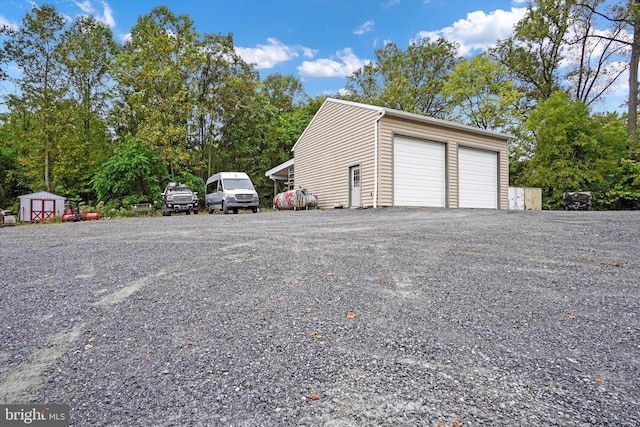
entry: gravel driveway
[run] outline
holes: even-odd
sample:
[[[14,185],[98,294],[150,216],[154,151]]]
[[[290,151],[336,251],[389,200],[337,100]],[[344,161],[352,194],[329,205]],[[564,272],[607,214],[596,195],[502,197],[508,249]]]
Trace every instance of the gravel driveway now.
[[[0,403],[57,403],[70,405],[73,426],[514,426],[638,426],[640,418],[640,212],[527,212],[389,208],[373,210],[324,210],[156,217],[0,228]]]

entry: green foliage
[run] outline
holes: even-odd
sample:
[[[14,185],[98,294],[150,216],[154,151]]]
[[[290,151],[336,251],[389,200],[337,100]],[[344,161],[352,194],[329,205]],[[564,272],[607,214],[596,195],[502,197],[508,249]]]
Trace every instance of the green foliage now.
[[[522,95],[508,75],[508,70],[486,55],[479,55],[469,59],[463,59],[452,72],[442,89],[443,95],[449,99],[446,109],[450,118],[479,128],[491,130],[504,130],[516,124],[521,118],[516,108],[517,103]]]
[[[145,146],[143,142],[137,139],[127,139],[116,148],[113,156],[103,164],[101,170],[93,176],[92,184],[99,201],[107,202],[108,201],[119,200],[121,204],[128,204],[140,202],[159,201],[162,190],[161,186],[168,181],[168,173],[164,165],[154,151]]]
[[[529,186],[542,187],[544,196],[549,206],[559,208],[562,198],[562,193],[570,191],[589,191],[600,193],[609,185],[611,177],[615,174],[619,159],[624,152],[628,140],[619,120],[614,116],[603,116],[591,117],[585,104],[580,101],[571,101],[568,95],[562,92],[555,92],[546,100],[538,104],[538,108],[531,113],[527,122],[528,129],[532,131],[536,137],[535,156],[527,162],[523,176]]]
[[[20,186],[16,178],[15,167],[17,156],[14,144],[11,143],[13,139],[12,127],[10,122],[2,122],[0,125],[0,209],[4,209],[18,201],[18,197],[25,189]]]
[[[554,91],[560,89],[559,76],[559,71],[563,57],[565,38],[568,31],[571,14],[571,7],[575,4],[575,0],[538,0],[529,4],[526,14],[523,19],[516,24],[514,35],[507,39],[499,42],[495,48],[491,50],[492,55],[509,70],[511,74],[521,85],[521,91],[525,93],[531,102],[547,99]]]
[[[602,194],[597,196],[597,203],[602,207],[608,209],[624,210],[631,209],[636,210],[640,209],[640,163],[631,159],[622,159],[619,166],[612,177],[612,185]]]
[[[123,109],[117,111],[124,114],[118,120],[128,122],[124,127],[130,134],[147,142],[156,152],[173,175],[189,167],[190,159],[188,132],[188,120],[193,108],[194,94],[190,87],[190,78],[197,66],[198,51],[196,41],[198,35],[193,27],[193,21],[186,15],[175,16],[165,5],[153,9],[151,13],[140,17],[132,30],[132,39],[115,61],[113,75],[120,85],[124,103]]]
[[[304,88],[302,82],[292,75],[284,75],[276,73],[266,77],[263,82],[263,89],[271,104],[279,113],[283,113],[292,111],[301,104],[301,101],[304,96]]]
[[[348,77],[346,88],[350,94],[348,98],[354,101],[369,103],[399,110],[441,118],[445,117],[446,99],[442,91],[447,78],[458,62],[456,55],[457,45],[440,38],[432,42],[429,38],[423,38],[409,45],[405,52],[393,43],[387,43],[383,48],[375,50],[376,62],[365,66]]]
[[[35,6],[26,15],[19,30],[10,33],[3,46],[4,53],[22,70],[22,75],[14,80],[21,93],[9,96],[9,103],[21,109],[29,116],[31,125],[19,138],[30,146],[23,146],[23,150],[34,154],[36,156],[19,157],[18,162],[23,168],[27,168],[23,176],[28,179],[25,184],[34,189],[52,190],[51,175],[51,152],[54,140],[62,125],[60,121],[60,104],[66,88],[61,84],[62,68],[56,54],[59,36],[64,26],[64,18],[52,5]]]

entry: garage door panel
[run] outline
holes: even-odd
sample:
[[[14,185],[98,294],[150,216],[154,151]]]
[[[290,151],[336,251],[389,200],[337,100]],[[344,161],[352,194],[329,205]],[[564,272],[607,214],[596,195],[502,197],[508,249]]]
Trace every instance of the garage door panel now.
[[[430,206],[445,207],[445,158],[444,144],[433,142],[401,137],[394,137],[394,206]]]
[[[498,172],[497,153],[492,151],[482,150],[460,147],[458,154],[459,198],[459,207],[464,208],[497,208],[498,200]]]

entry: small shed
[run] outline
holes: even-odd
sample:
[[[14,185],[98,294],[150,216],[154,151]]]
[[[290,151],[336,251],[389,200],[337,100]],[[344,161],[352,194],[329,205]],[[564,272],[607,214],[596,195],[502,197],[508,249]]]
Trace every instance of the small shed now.
[[[66,198],[55,194],[44,191],[40,191],[35,193],[19,196],[20,202],[20,207],[18,219],[24,222],[33,222],[50,221],[54,220],[56,216],[62,216],[64,213],[65,202]]]
[[[508,190],[509,210],[542,210],[542,188],[520,187],[509,187]]]

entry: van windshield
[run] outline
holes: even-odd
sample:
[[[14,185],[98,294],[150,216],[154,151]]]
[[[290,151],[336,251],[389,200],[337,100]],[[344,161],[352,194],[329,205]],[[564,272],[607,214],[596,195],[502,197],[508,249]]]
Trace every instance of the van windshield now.
[[[223,180],[223,185],[226,190],[237,190],[239,189],[254,190],[252,183],[249,179],[245,178],[228,178]]]

